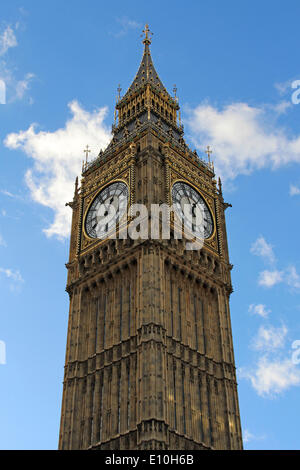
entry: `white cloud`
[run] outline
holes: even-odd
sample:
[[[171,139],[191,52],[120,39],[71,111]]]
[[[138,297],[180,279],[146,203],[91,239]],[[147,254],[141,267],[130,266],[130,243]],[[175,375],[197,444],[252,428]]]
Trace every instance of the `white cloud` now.
[[[291,387],[300,385],[300,368],[297,368],[297,364],[292,362],[293,356],[287,357],[283,350],[288,331],[287,326],[275,327],[271,325],[268,327],[260,327],[256,336],[252,341],[251,347],[259,353],[258,359],[253,367],[243,367],[238,370],[238,375],[242,378],[249,379],[253,387],[260,396],[269,397],[274,397],[282,393]]]
[[[263,326],[260,327],[256,336],[252,341],[252,345],[253,349],[266,352],[273,351],[280,348],[284,346],[285,339],[288,331],[285,325],[281,325],[283,326],[277,328],[272,326],[267,327]]]
[[[11,193],[11,192],[5,189],[0,189],[0,193],[1,193],[6,196],[10,198],[19,200],[23,201],[24,199],[24,197],[18,194]]]
[[[290,186],[290,190],[289,192],[290,196],[300,195],[300,189],[299,187],[292,184]]]
[[[34,77],[34,74],[32,73],[27,73],[24,78],[24,79],[17,82],[16,85],[16,96],[15,94],[16,99],[22,99],[24,96],[25,92],[29,89],[29,85],[31,81]]]
[[[265,287],[270,288],[279,283],[284,283],[290,287],[294,289],[300,289],[300,276],[297,272],[296,267],[291,265],[284,270],[280,271],[275,269],[272,271],[266,270],[261,272],[259,276],[258,282],[261,286]]]
[[[243,432],[243,442],[246,443],[247,443],[255,438],[255,436],[246,429]]]
[[[4,274],[5,276],[13,281],[18,282],[24,282],[24,280],[19,270],[14,271],[14,270],[9,269],[0,267],[0,273]]]
[[[0,267],[0,278],[2,273],[9,281],[9,287],[11,291],[15,293],[20,291],[22,286],[24,282],[24,280],[19,270],[13,270],[8,268],[4,268]]]
[[[6,247],[7,246],[5,241],[2,235],[1,234],[0,232],[0,246]]]
[[[300,277],[296,270],[295,266],[292,265],[288,267],[286,271],[286,282],[289,286],[293,288],[298,289],[300,288]]]
[[[213,148],[216,173],[227,179],[232,179],[241,174],[249,174],[255,170],[268,167],[274,169],[292,162],[300,163],[300,134],[290,138],[284,129],[277,125],[271,107],[262,105],[255,107],[245,103],[232,103],[220,109],[206,103],[202,103],[194,109],[188,110],[187,124],[191,132],[191,138],[195,146],[201,149],[208,144]]]
[[[253,244],[251,247],[251,253],[256,254],[254,255],[260,256],[271,263],[275,263],[275,256],[274,254],[272,245],[267,243],[263,236],[260,236]]]
[[[9,134],[5,139],[4,144],[11,149],[20,149],[34,160],[33,167],[26,172],[25,179],[31,193],[33,200],[47,207],[51,208],[54,212],[54,219],[44,231],[47,236],[67,237],[70,229],[71,209],[65,207],[65,203],[72,199],[74,190],[74,180],[81,172],[81,166],[83,158],[83,148],[88,144],[92,150],[92,156],[96,156],[101,148],[108,144],[110,137],[110,132],[103,122],[107,111],[104,107],[91,112],[84,110],[77,101],[73,101],[68,105],[72,114],[71,118],[67,120],[65,126],[52,132],[38,131],[36,124],[32,124],[27,130]]]
[[[10,26],[7,26],[5,30],[0,35],[0,56],[3,56],[8,50],[10,48],[17,46],[17,40],[13,30]]]
[[[248,309],[249,313],[256,314],[264,318],[267,318],[269,314],[270,312],[271,314],[271,310],[268,310],[265,305],[261,304],[256,304],[258,305],[252,304],[251,304]]]
[[[285,114],[286,114],[287,110],[292,107],[292,102],[290,101],[282,101],[271,107],[269,108],[273,109],[278,115]]]
[[[291,287],[295,289],[300,289],[300,276],[297,272],[296,267],[291,265],[286,268],[282,270],[275,269],[271,270],[265,270],[259,273],[258,285],[270,288],[279,283],[284,283]],[[276,260],[272,245],[267,243],[263,236],[260,236],[252,245],[250,250],[254,255],[260,256],[271,264],[274,264]],[[252,303],[249,308],[249,312],[261,314],[259,315],[264,316],[265,313],[263,309],[263,305],[256,306]]]
[[[26,95],[30,87],[30,85],[35,76],[33,73],[26,73],[23,79],[20,80],[16,78],[15,74],[7,67],[6,63],[2,61],[0,64],[0,79],[5,83],[7,99],[6,100],[7,104],[12,103],[18,100],[22,100]],[[27,100],[31,105],[33,101],[30,96]]]
[[[15,73],[16,67],[8,63],[5,56],[9,49],[18,45],[15,32],[19,27],[21,23],[17,22],[14,29],[8,25],[0,36],[0,79],[2,83],[4,83],[5,94],[3,102],[10,103],[24,98],[26,91],[28,91],[30,83],[34,77],[34,73],[26,73],[23,79],[17,78]],[[32,103],[32,98],[29,98],[29,102]]]
[[[9,197],[13,198],[14,196],[12,193],[6,190],[0,190],[1,193]]]
[[[121,26],[121,27],[117,33],[113,33],[113,35],[117,38],[122,37],[127,34],[129,30],[136,29],[138,29],[142,27],[142,25],[136,21],[125,16],[124,17],[118,18],[116,20]]]
[[[275,87],[279,93],[281,95],[285,95],[287,92],[288,91],[292,90],[292,85],[293,79],[290,79],[284,82],[279,83],[275,83]]]
[[[239,376],[250,380],[253,387],[260,396],[273,397],[282,393],[291,387],[300,385],[300,369],[295,366],[290,359],[271,359],[267,356],[264,356],[259,359],[255,370],[247,370],[244,368],[239,369]]]
[[[260,273],[259,278],[259,282],[258,280],[259,285],[270,288],[279,283],[283,281],[283,272],[281,271],[275,270],[271,271],[265,270]]]
[[[249,441],[254,441],[261,440],[265,439],[265,436],[258,436],[251,433],[248,429],[244,429],[242,435],[243,433],[243,442],[246,443],[251,442]]]

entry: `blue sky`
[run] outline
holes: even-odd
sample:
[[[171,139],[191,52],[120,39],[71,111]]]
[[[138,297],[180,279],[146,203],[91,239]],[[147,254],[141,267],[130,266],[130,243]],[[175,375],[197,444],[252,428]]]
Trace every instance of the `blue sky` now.
[[[0,78],[6,87],[6,104],[0,104],[0,346],[6,347],[6,357],[0,358],[0,413],[0,449],[57,449],[69,298],[65,292],[70,212],[64,203],[72,199],[75,175],[80,174],[84,146],[90,144],[92,159],[109,140],[117,87],[120,82],[124,94],[134,77],[142,55],[141,32],[146,21],[154,33],[151,49],[155,66],[164,84],[171,93],[176,82],[188,144],[202,156],[207,145],[211,146],[217,175],[222,175],[225,200],[233,205],[226,212],[234,292],[231,298],[231,314],[239,390],[240,409],[246,449],[300,449],[298,431],[300,366],[293,343],[300,338],[300,263],[299,246],[300,172],[300,105],[292,102],[293,82],[300,79],[300,69],[298,57],[300,4],[295,1],[155,1],[106,2],[89,0],[43,1],[26,0],[22,3],[13,0],[1,5],[0,36]]]

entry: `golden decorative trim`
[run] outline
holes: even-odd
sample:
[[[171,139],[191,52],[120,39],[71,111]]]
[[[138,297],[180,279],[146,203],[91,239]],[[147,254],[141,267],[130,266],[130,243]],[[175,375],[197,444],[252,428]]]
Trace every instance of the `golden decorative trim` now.
[[[214,215],[215,210],[212,210],[212,203],[215,201],[213,200],[209,202],[207,199],[198,188],[198,187],[191,183],[187,180],[183,178],[178,179],[172,180],[172,182],[170,185],[169,189],[169,193],[170,201],[172,201],[172,189],[175,183],[180,182],[182,182],[188,184],[188,185],[193,187],[200,195],[203,198],[209,209],[213,220],[214,228],[213,233],[209,238],[205,238],[205,242],[209,242],[214,239],[214,238],[216,234],[216,222],[215,213]]]
[[[129,205],[130,197],[130,180],[129,183],[125,179],[119,178],[109,182],[100,188],[97,192],[92,195],[89,195],[86,199],[85,197],[85,202],[88,201],[87,207],[85,208],[84,212],[82,228],[82,232],[86,240],[90,242],[94,242],[97,240],[102,240],[100,239],[94,238],[89,236],[86,232],[85,227],[85,222],[90,208],[93,202],[100,192],[101,192],[107,187],[114,183],[118,182],[122,182],[127,185],[129,195],[128,199],[128,203]],[[110,238],[109,237],[109,236],[103,240],[104,241]],[[127,206],[127,213],[128,211],[128,204]],[[82,247],[83,249],[86,247]]]

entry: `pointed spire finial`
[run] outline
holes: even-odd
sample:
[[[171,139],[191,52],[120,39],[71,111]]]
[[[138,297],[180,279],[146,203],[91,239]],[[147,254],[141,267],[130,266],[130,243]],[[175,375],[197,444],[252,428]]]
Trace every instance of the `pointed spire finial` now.
[[[121,86],[120,85],[119,83],[117,90],[117,94],[116,103],[117,105],[121,99],[121,95],[120,94],[122,90]],[[115,106],[114,115],[114,127],[116,127],[117,117],[117,109]]]
[[[213,153],[211,149],[210,150],[210,146],[207,146],[207,150],[205,152],[208,156],[208,161],[210,165],[211,162],[210,157],[211,153]]]
[[[174,84],[173,89],[173,90],[175,101],[177,100],[177,94],[176,96],[177,90],[176,84]]]
[[[144,31],[143,32],[145,35],[143,42],[146,45],[150,45],[151,43],[151,39],[150,34],[152,37],[153,33],[150,31],[148,23],[147,25],[146,23]]]
[[[119,102],[121,97],[120,94],[122,90],[121,86],[120,85],[119,83],[117,90],[118,94],[117,98],[117,102],[118,100]]]
[[[219,191],[220,195],[222,195],[222,184],[220,176],[218,179]]]
[[[88,144],[85,149],[83,151],[86,155],[86,162],[87,164],[88,157],[88,153],[92,152],[91,151],[89,148]]]
[[[75,186],[74,197],[78,195],[78,177],[77,175],[75,182]]]

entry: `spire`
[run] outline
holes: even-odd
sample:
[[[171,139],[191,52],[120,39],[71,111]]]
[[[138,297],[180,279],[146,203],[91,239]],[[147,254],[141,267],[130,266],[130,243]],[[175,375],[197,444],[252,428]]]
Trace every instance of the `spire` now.
[[[112,145],[117,141],[128,138],[129,136],[147,122],[153,126],[158,126],[160,131],[165,133],[165,139],[171,140],[174,139],[179,141],[183,133],[183,127],[180,121],[180,115],[178,120],[179,107],[177,95],[177,89],[175,85],[173,91],[175,96],[170,95],[162,83],[154,67],[150,51],[151,37],[152,34],[149,28],[148,24],[146,24],[142,34],[143,39],[144,49],[143,56],[137,73],[131,85],[123,97],[118,96],[115,111],[115,121],[112,128],[115,140],[112,140]]]
[[[141,35],[145,38],[143,39],[144,49],[143,56],[137,73],[132,83],[124,97],[133,92],[134,92],[147,83],[149,83],[155,87],[160,91],[167,93],[167,91],[163,85],[156,71],[152,60],[150,51],[151,37],[153,34],[150,30],[147,23],[143,31],[144,35]]]
[[[185,154],[189,154],[193,161],[198,161],[197,155],[193,155],[183,137],[184,133],[184,128],[181,122],[180,109],[176,85],[174,85],[172,96],[166,89],[162,83],[154,67],[150,51],[151,39],[152,34],[147,23],[143,31],[142,40],[144,47],[142,59],[135,77],[131,85],[125,94],[121,97],[121,89],[120,84],[117,90],[117,95],[114,118],[114,123],[112,126],[112,132],[113,136],[107,148],[99,153],[98,158],[95,162],[103,161],[117,149],[131,142],[137,142],[145,133],[154,132],[156,137],[167,145],[176,146],[180,148]],[[85,171],[93,166],[93,162],[84,165],[83,171]],[[208,168],[213,172],[213,165],[202,162]],[[210,158],[211,151],[209,147],[207,152]]]

